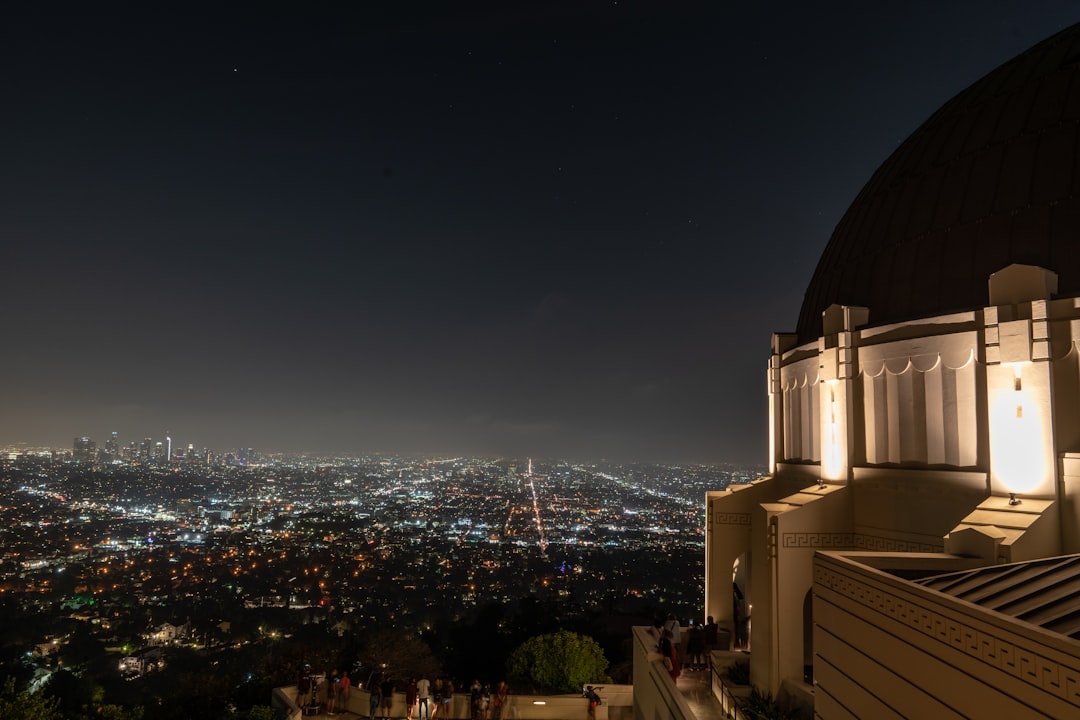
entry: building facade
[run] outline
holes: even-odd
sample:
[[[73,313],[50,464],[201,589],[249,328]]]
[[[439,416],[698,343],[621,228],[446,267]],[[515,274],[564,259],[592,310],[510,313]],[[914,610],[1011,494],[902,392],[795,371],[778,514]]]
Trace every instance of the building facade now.
[[[73,439],[73,446],[72,457],[76,462],[85,463],[92,463],[96,461],[97,457],[97,446],[95,441],[88,437],[78,437]]]
[[[880,167],[839,223],[810,282],[795,332],[774,334],[767,374],[770,476],[760,481],[707,495],[706,611],[750,649],[751,682],[781,696],[787,683],[813,688],[816,717],[1080,717],[1080,625],[1050,621],[1080,615],[1080,573],[1064,560],[1056,574],[1036,571],[1051,558],[1080,552],[1080,48],[1080,25],[1053,36],[983,78],[941,108]],[[1026,583],[1009,586],[993,570],[1003,568]]]

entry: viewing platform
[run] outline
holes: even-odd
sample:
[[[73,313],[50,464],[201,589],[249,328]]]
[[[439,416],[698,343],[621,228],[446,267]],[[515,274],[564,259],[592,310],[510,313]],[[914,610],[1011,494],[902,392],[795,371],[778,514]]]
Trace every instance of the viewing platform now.
[[[736,653],[714,652],[718,667],[702,670],[683,669],[677,680],[672,680],[655,648],[655,639],[649,627],[636,627],[634,631],[634,685],[597,685],[603,703],[596,710],[596,720],[632,720],[636,717],[663,717],[675,720],[719,720],[735,717],[730,688],[720,678],[721,660],[730,660]],[[272,704],[287,720],[369,718],[369,695],[363,688],[353,688],[345,707],[332,714],[328,713],[323,689],[316,686],[314,703],[298,704],[296,685],[274,689]],[[539,695],[511,694],[501,720],[588,720],[588,702],[579,694]],[[443,707],[435,714],[435,720],[467,720],[471,717],[468,691],[455,694],[448,708]],[[406,717],[405,694],[397,691],[393,696],[389,717],[395,720]],[[500,720],[493,707],[488,716],[490,720]],[[412,720],[428,720],[422,717],[414,709]],[[640,708],[635,714],[635,702]]]
[[[511,694],[501,720],[588,720],[588,702],[581,694],[535,695]],[[282,712],[287,720],[299,720],[307,718],[312,720],[366,718],[370,716],[370,694],[364,689],[352,689],[345,708],[333,714],[328,713],[324,695],[320,696],[316,687],[316,703],[305,702],[303,708],[297,701],[297,686],[286,686],[273,690],[272,706]],[[629,685],[610,685],[596,686],[603,701],[597,709],[596,720],[633,720],[633,687]],[[469,692],[455,693],[449,706],[441,706],[433,720],[467,720],[471,717]],[[393,696],[389,717],[397,720],[406,717],[405,694],[397,691]],[[427,715],[421,718],[418,711],[414,709],[412,720],[427,720]],[[489,720],[499,720],[492,707],[488,715]],[[374,717],[382,718],[381,712]]]
[[[674,720],[718,720],[741,717],[734,701],[743,697],[734,695],[729,683],[725,682],[722,674],[731,663],[748,655],[738,652],[716,651],[711,654],[710,668],[703,670],[682,669],[677,680],[673,680],[664,665],[662,657],[656,650],[657,637],[651,627],[635,627],[633,633],[634,644],[633,697],[636,718],[670,718]],[[749,694],[748,685],[745,690]]]

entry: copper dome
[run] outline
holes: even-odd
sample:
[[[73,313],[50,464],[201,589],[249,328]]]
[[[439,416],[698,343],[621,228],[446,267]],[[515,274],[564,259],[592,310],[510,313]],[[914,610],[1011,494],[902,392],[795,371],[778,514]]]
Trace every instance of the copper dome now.
[[[834,303],[869,307],[872,325],[986,306],[988,275],[1012,263],[1039,265],[1059,273],[1059,295],[1080,295],[1080,174],[1077,170],[1080,117],[1080,23],[1049,38],[985,76],[944,105],[921,126],[879,167],[839,222],[819,262],[805,294],[797,329],[802,342],[822,334],[822,310]]]

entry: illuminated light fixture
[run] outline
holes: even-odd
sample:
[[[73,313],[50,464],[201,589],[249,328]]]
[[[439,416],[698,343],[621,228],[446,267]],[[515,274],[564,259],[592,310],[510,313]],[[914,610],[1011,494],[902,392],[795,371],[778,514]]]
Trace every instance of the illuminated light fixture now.
[[[819,477],[818,480],[818,485],[819,489],[823,489],[826,487],[826,483],[824,479],[824,478]]]
[[[1008,392],[1007,377],[1002,377],[1001,392],[990,403],[992,433],[991,452],[994,475],[1003,486],[1002,490],[1009,493],[1032,493],[1045,480],[1048,473],[1046,455],[1050,440],[1044,429],[1044,420],[1040,415],[1040,406],[1031,395],[1032,389],[1023,387],[1022,376],[1026,362],[1011,363],[1013,379],[1012,393]]]
[[[842,465],[839,431],[837,425],[837,403],[835,393],[836,380],[828,380],[827,384],[829,389],[829,422],[826,430],[827,444],[823,461],[823,471],[831,476],[839,475]]]
[[[546,705],[546,701],[534,700],[532,704],[537,705]]]
[[[1016,497],[1016,492],[1009,492],[1009,506],[1016,506],[1021,504],[1021,500]]]

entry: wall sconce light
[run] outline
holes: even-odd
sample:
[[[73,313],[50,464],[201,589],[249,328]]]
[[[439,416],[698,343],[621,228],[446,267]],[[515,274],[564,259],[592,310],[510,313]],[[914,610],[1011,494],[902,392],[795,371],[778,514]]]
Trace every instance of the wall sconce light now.
[[[1009,506],[1016,506],[1021,504],[1021,500],[1016,497],[1016,492],[1009,492]]]

